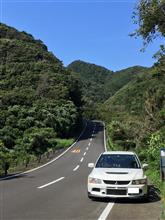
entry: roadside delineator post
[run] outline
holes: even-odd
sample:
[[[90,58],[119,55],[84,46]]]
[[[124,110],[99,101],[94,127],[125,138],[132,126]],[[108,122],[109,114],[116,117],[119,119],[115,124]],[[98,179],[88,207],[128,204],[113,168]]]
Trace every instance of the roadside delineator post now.
[[[161,181],[165,181],[165,148],[161,148],[163,149],[160,149],[160,173]]]

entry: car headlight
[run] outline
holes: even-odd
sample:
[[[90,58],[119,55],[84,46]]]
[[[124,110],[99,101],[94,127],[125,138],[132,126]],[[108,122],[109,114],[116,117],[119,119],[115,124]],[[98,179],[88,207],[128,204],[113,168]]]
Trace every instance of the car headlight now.
[[[133,180],[132,183],[134,185],[142,185],[147,184],[147,179],[145,178],[146,179],[141,179]]]
[[[101,184],[102,183],[101,179],[100,179],[89,177],[88,179],[88,183],[97,184]]]

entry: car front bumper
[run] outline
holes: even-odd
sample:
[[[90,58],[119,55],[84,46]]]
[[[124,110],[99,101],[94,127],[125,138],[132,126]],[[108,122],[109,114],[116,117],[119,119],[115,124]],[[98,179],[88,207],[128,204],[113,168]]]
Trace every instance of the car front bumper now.
[[[130,185],[132,184],[126,185],[116,185],[98,184],[88,184],[88,196],[91,197],[100,197],[104,198],[108,197],[113,198],[136,198],[143,197],[148,194],[147,193],[148,189],[147,190],[147,185]]]

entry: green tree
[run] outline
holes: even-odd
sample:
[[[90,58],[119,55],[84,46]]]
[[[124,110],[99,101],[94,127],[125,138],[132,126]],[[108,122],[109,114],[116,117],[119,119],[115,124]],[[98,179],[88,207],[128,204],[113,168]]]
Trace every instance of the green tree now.
[[[9,149],[7,149],[4,145],[2,141],[0,141],[0,170],[6,175],[8,174],[8,170],[10,166],[12,156]]]
[[[160,35],[164,37],[165,37],[165,0],[140,0],[140,1],[135,10],[133,14],[133,17],[134,23],[138,24],[138,29],[131,35],[136,36],[140,36],[143,38],[144,42],[144,44],[147,44]]]
[[[26,168],[31,160],[37,158],[32,154],[30,154],[30,143],[25,143],[24,139],[20,138],[21,139],[17,139],[17,142],[14,149],[13,156],[13,161],[16,166],[19,164],[24,164]]]
[[[159,131],[155,133],[152,134],[148,142],[148,146],[147,153],[149,160],[153,162],[156,162],[158,168],[159,168],[160,156],[160,149],[165,147],[165,140],[164,136],[165,130],[163,130],[162,133]]]
[[[29,129],[24,132],[23,143],[22,143],[25,149],[23,151],[29,154],[33,154],[37,157],[39,162],[40,162],[41,156],[44,152],[45,153],[48,148],[52,147],[52,139],[56,138],[55,137],[55,134],[53,129],[49,128],[40,128],[34,127]]]
[[[118,121],[113,121],[107,126],[107,130],[109,137],[108,143],[109,143],[111,148],[115,147],[118,148],[126,150],[130,150],[131,148],[135,148],[136,146],[136,144],[134,143],[132,134],[130,130],[127,126],[122,123]]]

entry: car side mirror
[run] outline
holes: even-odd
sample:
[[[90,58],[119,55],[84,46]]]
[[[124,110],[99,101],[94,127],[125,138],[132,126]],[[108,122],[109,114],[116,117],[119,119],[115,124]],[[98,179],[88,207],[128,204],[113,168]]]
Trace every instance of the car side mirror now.
[[[143,169],[147,169],[148,168],[148,164],[144,163],[142,166]]]
[[[90,168],[94,168],[94,163],[88,163],[88,167]]]

